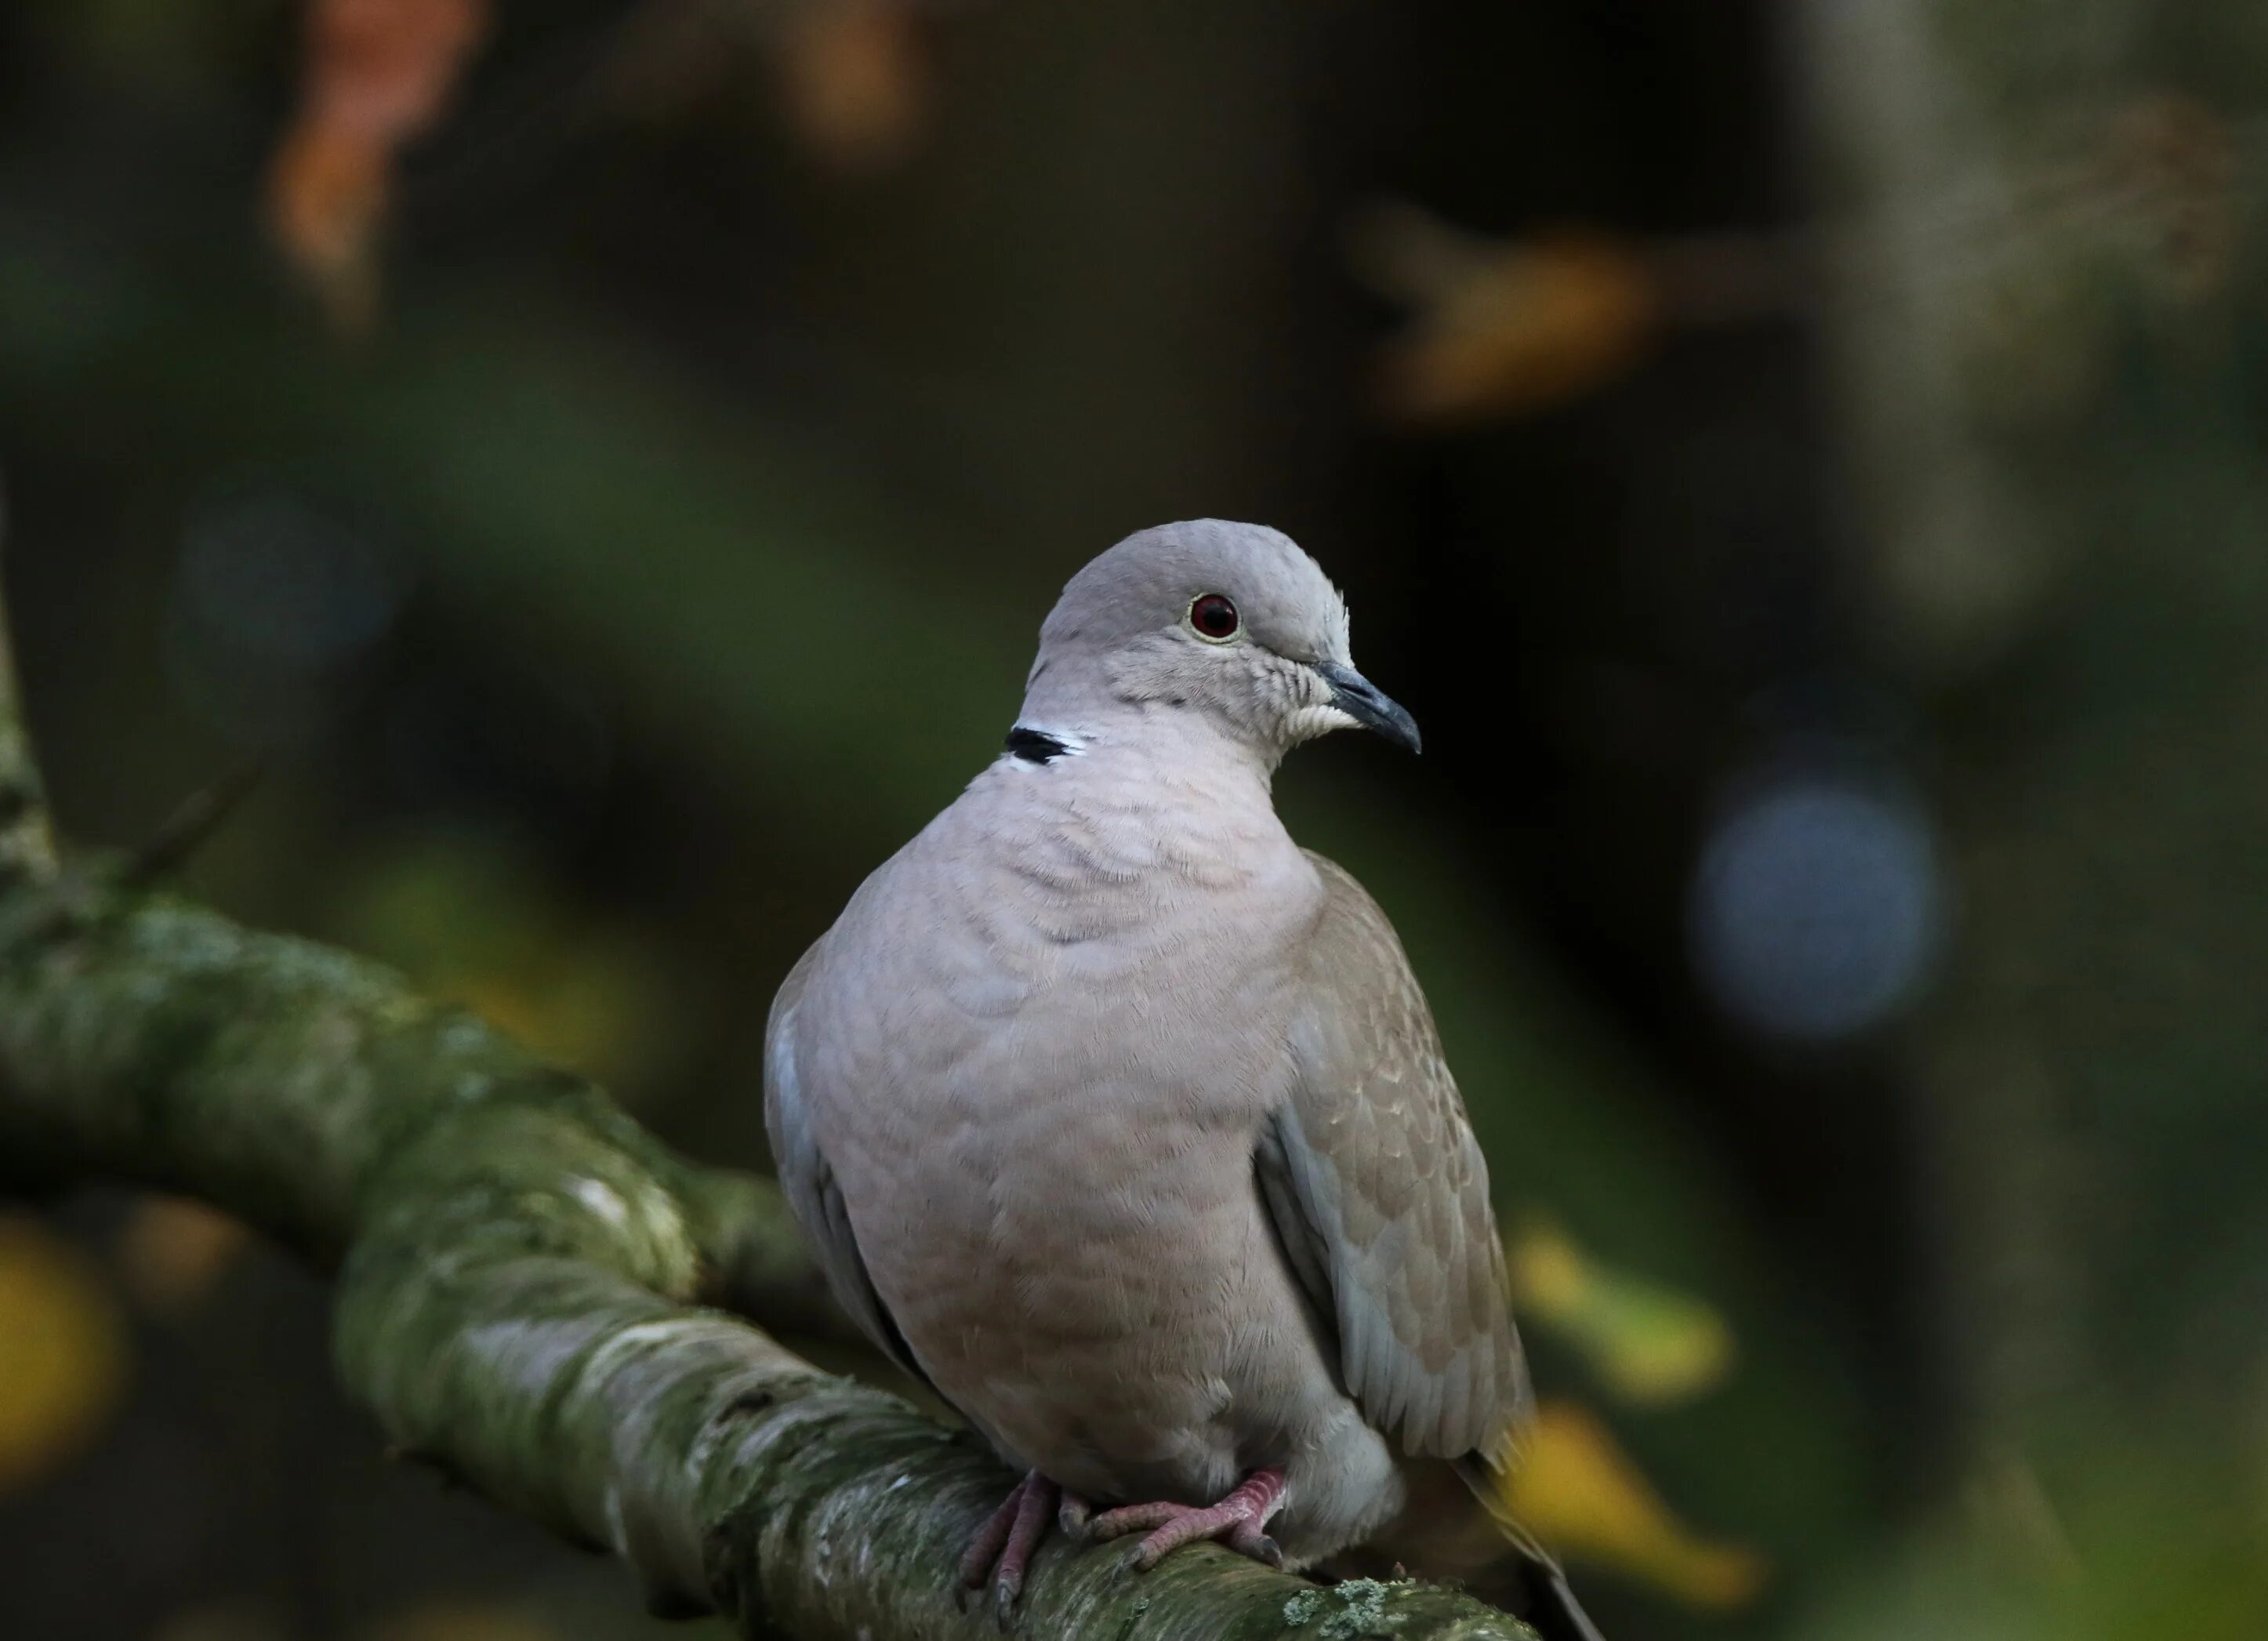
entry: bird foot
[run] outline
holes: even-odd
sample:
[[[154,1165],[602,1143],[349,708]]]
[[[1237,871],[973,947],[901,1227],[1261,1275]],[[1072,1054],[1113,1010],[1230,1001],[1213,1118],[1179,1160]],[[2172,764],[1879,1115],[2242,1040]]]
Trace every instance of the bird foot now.
[[[963,1589],[974,1592],[991,1581],[996,1617],[1005,1625],[1025,1582],[1031,1556],[1060,1500],[1067,1519],[1075,1502],[1083,1512],[1084,1501],[1067,1494],[1036,1470],[1028,1473],[970,1540],[959,1567]]]
[[[1282,1503],[1285,1480],[1280,1471],[1263,1469],[1253,1472],[1238,1488],[1213,1505],[1201,1507],[1165,1501],[1118,1507],[1094,1516],[1086,1526],[1089,1538],[1111,1539],[1140,1532],[1145,1534],[1129,1562],[1136,1570],[1148,1571],[1174,1549],[1203,1539],[1216,1540],[1232,1549],[1273,1567],[1284,1565],[1281,1550],[1264,1528]]]

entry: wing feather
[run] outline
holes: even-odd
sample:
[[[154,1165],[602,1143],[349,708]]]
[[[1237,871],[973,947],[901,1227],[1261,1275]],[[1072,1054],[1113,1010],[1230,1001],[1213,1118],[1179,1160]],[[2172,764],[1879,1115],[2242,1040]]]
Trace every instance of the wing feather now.
[[[1347,872],[1311,852],[1326,889],[1325,905],[1303,958],[1307,997],[1292,1033],[1296,1091],[1263,1131],[1254,1159],[1260,1190],[1295,1278],[1337,1343],[1339,1375],[1370,1419],[1417,1456],[1507,1458],[1531,1405],[1526,1366],[1505,1298],[1504,1258],[1489,1197],[1487,1173],[1422,993],[1386,916]]]

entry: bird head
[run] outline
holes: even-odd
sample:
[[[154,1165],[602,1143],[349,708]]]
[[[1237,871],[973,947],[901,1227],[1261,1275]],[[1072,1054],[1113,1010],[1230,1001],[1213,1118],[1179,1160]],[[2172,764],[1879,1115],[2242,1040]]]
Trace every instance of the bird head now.
[[[1271,763],[1292,746],[1335,729],[1366,726],[1414,753],[1421,741],[1411,716],[1364,678],[1351,662],[1345,603],[1312,557],[1280,532],[1261,526],[1207,519],[1163,526],[1131,534],[1074,574],[1042,628],[1020,723],[1071,727],[1116,710],[1195,714]]]

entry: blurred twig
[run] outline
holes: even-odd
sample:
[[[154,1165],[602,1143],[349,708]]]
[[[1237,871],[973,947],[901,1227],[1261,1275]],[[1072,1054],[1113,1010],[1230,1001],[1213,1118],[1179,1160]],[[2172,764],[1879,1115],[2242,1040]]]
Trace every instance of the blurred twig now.
[[[242,759],[206,785],[192,792],[121,868],[118,882],[126,888],[149,887],[181,867],[211,836],[262,778],[267,769],[266,758],[255,755]]]

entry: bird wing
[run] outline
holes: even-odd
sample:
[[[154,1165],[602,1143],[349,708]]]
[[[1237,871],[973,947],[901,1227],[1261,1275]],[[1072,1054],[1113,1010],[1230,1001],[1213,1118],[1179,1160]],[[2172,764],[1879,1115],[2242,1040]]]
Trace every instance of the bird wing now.
[[[1324,907],[1300,960],[1307,990],[1291,1032],[1295,1090],[1263,1130],[1255,1155],[1259,1190],[1293,1273],[1336,1343],[1340,1380],[1370,1420],[1412,1454],[1507,1462],[1532,1405],[1527,1370],[1506,1300],[1504,1256],[1491,1207],[1485,1165],[1443,1056],[1429,1008],[1387,916],[1348,872],[1310,851],[1326,890]]]
[[[814,946],[799,962],[779,989],[768,1019],[763,1074],[766,1127],[784,1194],[838,1305],[886,1356],[907,1374],[926,1386],[929,1382],[871,1280],[833,1170],[817,1143],[797,1063],[794,1019],[819,949]]]

